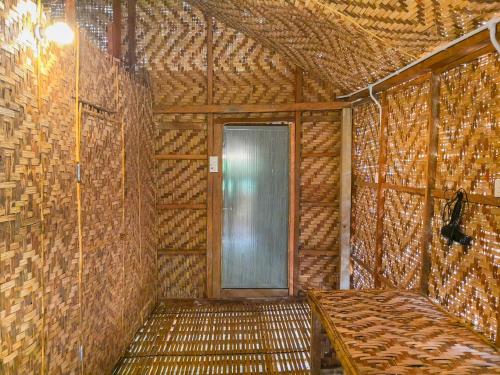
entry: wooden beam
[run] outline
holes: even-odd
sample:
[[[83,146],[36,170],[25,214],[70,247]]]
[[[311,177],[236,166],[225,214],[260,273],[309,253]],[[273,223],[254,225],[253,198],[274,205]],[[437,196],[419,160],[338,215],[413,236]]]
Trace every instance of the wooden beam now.
[[[467,196],[469,203],[479,204],[500,207],[500,199],[499,197],[479,195],[480,194],[468,194]],[[447,196],[444,191],[440,190],[432,189],[432,197],[436,198],[447,199],[451,197],[449,192]]]
[[[432,232],[433,202],[432,191],[435,185],[436,157],[438,145],[439,112],[440,100],[440,76],[433,74],[430,77],[430,87],[428,103],[429,108],[428,125],[426,172],[426,184],[424,197],[423,224],[423,231],[421,247],[421,263],[420,290],[423,295],[428,295],[428,285],[431,268],[431,261],[430,248],[432,240]]]
[[[302,113],[297,110],[295,115],[293,131],[294,135],[293,144],[293,164],[292,207],[291,206],[292,214],[291,237],[292,245],[291,262],[293,270],[291,277],[289,286],[293,295],[298,295],[298,276],[300,265],[299,266],[300,220],[300,182],[301,180],[300,169],[302,157],[301,153],[302,133]],[[295,73],[295,102],[300,103],[303,99],[303,70],[297,66]]]
[[[136,0],[127,0],[128,24],[128,28],[127,32],[128,36],[128,50],[127,52],[130,71],[135,71],[136,59]]]
[[[208,159],[207,155],[199,154],[195,155],[195,154],[158,154],[155,156],[156,160],[206,160]]]
[[[317,312],[313,309],[311,316],[311,342],[310,349],[311,371],[311,375],[319,375],[321,372],[321,358],[322,354],[321,349],[321,340],[322,326],[320,318],[318,316]]]
[[[121,57],[121,26],[122,22],[121,5],[121,0],[113,0],[113,14],[112,33],[111,48],[112,56],[118,59],[122,58]]]
[[[373,87],[375,93],[383,91],[389,88],[431,71],[438,72],[444,67],[450,68],[455,64],[461,61],[469,55],[476,55],[480,50],[482,54],[492,52],[495,50],[490,41],[488,30],[485,30],[457,44],[427,59],[416,65],[411,67],[397,75]],[[369,96],[368,89],[365,89],[346,98],[346,100],[353,101],[364,98]],[[500,25],[497,25],[497,34],[500,30]]]
[[[381,287],[382,265],[383,237],[383,223],[384,215],[385,193],[383,188],[386,178],[387,137],[387,126],[388,122],[387,105],[387,96],[386,92],[383,92],[381,102],[382,108],[382,112],[379,137],[379,154],[378,171],[376,213],[377,211],[376,220],[376,249],[375,280],[375,288]]]
[[[350,245],[351,207],[351,168],[352,128],[352,112],[351,108],[344,108],[342,111],[341,149],[340,196],[340,275],[340,289],[350,289],[350,257],[351,249]]]
[[[77,16],[76,7],[76,0],[65,0],[64,3],[65,18],[67,23],[72,26],[76,25]]]
[[[248,119],[250,118],[246,117],[219,117],[214,120],[216,124],[237,124],[256,125],[256,126],[264,124],[275,123],[290,123],[294,122],[294,116],[270,116],[254,118]]]
[[[211,173],[208,169],[207,184],[207,260],[207,294],[208,298],[214,298],[214,285],[213,280],[214,276],[213,269],[213,263],[214,259],[213,254],[213,233],[214,229],[213,222],[213,203],[214,198],[213,194],[214,190],[214,173]],[[213,17],[206,14],[207,32],[207,104],[209,105],[213,104],[213,73],[214,69],[213,48]],[[213,147],[214,147],[214,114],[207,114],[207,145],[208,155],[214,155]]]
[[[154,114],[191,114],[222,113],[261,113],[284,112],[307,111],[319,111],[338,110],[344,108],[350,107],[351,103],[340,101],[336,101],[334,102],[318,102],[314,103],[302,102],[282,104],[226,104],[216,105],[212,104],[202,105],[174,105],[155,108]]]

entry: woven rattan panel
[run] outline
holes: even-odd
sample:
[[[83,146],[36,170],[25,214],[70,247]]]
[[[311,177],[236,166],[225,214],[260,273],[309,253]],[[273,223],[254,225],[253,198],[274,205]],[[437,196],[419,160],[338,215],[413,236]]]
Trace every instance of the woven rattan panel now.
[[[77,221],[76,202],[76,186],[74,180],[74,150],[75,146],[74,127],[74,95],[75,77],[66,73],[74,71],[74,53],[71,49],[62,51],[56,48],[46,51],[42,66],[44,66],[41,84],[42,101],[41,115],[44,137],[47,143],[44,148],[44,186],[45,258],[44,262],[46,271],[43,276],[45,280],[45,306],[46,368],[48,373],[72,373],[78,364],[77,351],[78,337],[73,333],[78,331],[78,253],[76,230]]]
[[[225,26],[222,22],[214,21],[214,42],[214,104],[290,103],[294,101],[294,66],[278,54],[263,46],[252,38]]]
[[[339,198],[340,148],[340,123],[338,117],[330,113],[304,114],[301,131],[300,194],[300,204],[299,267],[299,283],[301,292],[311,288],[332,289],[337,286],[338,278],[339,230]]]
[[[36,82],[34,72],[35,55],[27,48],[23,48],[17,42],[17,37],[23,26],[22,18],[13,14],[10,25],[5,25],[5,18],[10,10],[15,8],[15,2],[0,10],[1,23],[0,34],[3,47],[0,53],[0,182],[0,322],[0,372],[8,374],[38,372],[40,368],[40,347],[39,337],[41,325],[41,273],[40,164],[39,130],[37,125],[38,113],[36,98]]]
[[[353,107],[353,162],[352,171],[355,182],[360,181],[373,183],[378,181],[379,138],[380,127],[378,110],[374,103],[370,101],[364,101]]]
[[[427,80],[422,83],[407,83],[393,88],[387,91],[386,108],[388,118],[387,125],[387,149],[386,182],[390,184],[401,186],[420,187],[425,186],[425,173],[428,137],[428,123],[429,81]]]
[[[265,45],[279,52],[293,63],[333,83],[336,89],[345,92],[366,86],[366,82],[372,82],[428,51],[445,41],[454,39],[473,29],[499,12],[500,5],[492,3],[471,3],[467,1],[435,1],[427,0],[417,3],[406,0],[395,3],[385,2],[375,3],[369,0],[358,1],[354,4],[346,2],[321,0],[307,1],[219,0],[190,0],[189,2],[205,10],[230,26],[245,33]]]
[[[220,303],[216,302],[204,303],[169,302],[160,304],[137,334],[132,344],[114,370],[114,374],[135,374],[147,372],[156,374],[180,372],[199,373],[236,374],[272,373],[305,374],[309,373],[310,310],[306,303],[288,301],[262,303]]]
[[[376,213],[377,209],[376,204],[376,188],[365,186],[355,186],[353,193],[352,203],[351,238],[351,256],[357,261],[353,263],[355,273],[366,275],[365,278],[369,278],[369,272],[358,270],[361,266],[360,263],[364,265],[368,270],[375,270],[375,257],[376,239],[375,232],[377,216]],[[365,286],[373,285],[373,280]]]
[[[352,285],[357,288],[372,288],[374,284],[373,273],[375,269],[376,255],[377,189],[375,184],[378,180],[379,136],[379,118],[378,111],[374,103],[370,101],[364,101],[353,107],[353,153],[352,170],[353,182],[351,232],[352,276]]]
[[[186,254],[158,254],[159,295],[163,298],[202,298],[206,296],[206,260],[204,254],[194,254],[190,255]]]
[[[142,268],[132,263],[129,273],[135,279],[124,288],[122,278],[125,253],[141,254],[135,247],[122,241],[121,124],[105,118],[91,106],[86,105],[83,112],[84,142],[82,173],[83,179],[84,259],[83,292],[85,304],[84,319],[80,322],[78,300],[78,264],[77,213],[75,169],[74,91],[75,85],[75,49],[70,47],[62,49],[50,45],[41,52],[41,78],[37,87],[35,64],[36,58],[29,49],[20,45],[19,34],[23,26],[30,30],[30,17],[21,13],[30,7],[17,7],[17,2],[7,2],[1,10],[2,40],[0,79],[0,180],[0,241],[1,245],[0,278],[1,355],[0,374],[21,374],[40,373],[43,365],[46,373],[75,373],[80,365],[78,350],[80,329],[85,333],[84,364],[93,373],[100,373],[114,364],[130,336],[142,323],[134,309],[147,316],[152,306],[155,282],[147,279],[153,275],[155,255],[151,250],[155,239],[152,234],[130,223],[131,233],[142,233],[143,247],[150,246],[142,255]],[[117,111],[118,69],[82,36],[80,85],[86,101]],[[154,185],[147,176],[143,181],[149,185],[148,190],[143,189],[141,211],[136,204],[128,206],[128,215],[141,218],[136,224],[151,227],[151,209]],[[150,111],[151,103],[146,91],[139,92],[137,84],[130,82],[120,90],[122,98],[133,97]],[[142,160],[136,159],[135,170],[152,171],[154,164],[151,154],[152,146],[145,144]],[[133,120],[145,137],[153,130],[151,118],[142,114],[143,121]],[[40,233],[41,207],[44,227],[43,242]],[[132,323],[123,324],[122,315],[125,311]],[[127,191],[138,190],[127,180]],[[40,111],[38,116],[37,92],[40,91]],[[43,180],[43,198],[39,186]]]
[[[398,288],[415,289],[419,287],[421,264],[421,252],[420,250],[422,238],[423,196],[399,192],[388,189],[385,192],[383,231],[382,258],[382,270],[383,274],[393,286]]]
[[[415,292],[397,290],[385,291],[378,290],[364,291],[353,291],[328,292],[314,291],[310,294],[313,310],[318,313],[326,330],[345,367],[349,363],[352,373],[361,374],[480,374],[497,374],[500,366],[500,357],[498,351],[475,333],[464,326],[426,298]]]
[[[494,180],[500,177],[499,153],[500,131],[498,127],[499,112],[497,91],[500,78],[498,55],[492,54],[451,70],[441,75],[441,103],[438,156],[436,183],[438,189],[450,188],[454,190],[461,187],[472,193],[493,196]],[[499,279],[500,233],[500,207],[476,204],[470,204],[463,220],[463,230],[474,238],[473,244],[468,250],[456,245],[449,247],[438,234],[442,224],[441,211],[444,201],[435,199],[434,234],[432,250],[432,271],[430,279],[430,294],[455,314],[463,317],[492,339],[496,338],[498,330],[498,311],[500,303]]]
[[[155,2],[137,2],[137,54],[142,57],[141,63],[150,71],[154,101],[155,105],[180,104],[205,104],[207,96],[206,21],[202,12],[178,0],[166,0]]]

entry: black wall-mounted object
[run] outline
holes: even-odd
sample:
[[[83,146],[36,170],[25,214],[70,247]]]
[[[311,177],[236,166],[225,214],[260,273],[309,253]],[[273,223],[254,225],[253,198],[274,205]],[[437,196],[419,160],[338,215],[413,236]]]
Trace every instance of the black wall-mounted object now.
[[[468,247],[472,242],[472,237],[466,235],[460,228],[463,214],[468,203],[467,194],[464,189],[458,189],[451,199],[447,200],[442,212],[442,217],[444,226],[441,229],[441,235],[448,240],[448,245],[452,245],[455,242]]]

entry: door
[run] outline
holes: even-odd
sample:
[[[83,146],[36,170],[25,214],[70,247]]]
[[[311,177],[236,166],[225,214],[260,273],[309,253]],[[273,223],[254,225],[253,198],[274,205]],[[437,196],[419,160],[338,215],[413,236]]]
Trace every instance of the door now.
[[[221,261],[221,289],[261,289],[286,290],[288,286],[289,191],[290,132],[288,125],[225,125],[223,131],[222,160],[222,228]]]

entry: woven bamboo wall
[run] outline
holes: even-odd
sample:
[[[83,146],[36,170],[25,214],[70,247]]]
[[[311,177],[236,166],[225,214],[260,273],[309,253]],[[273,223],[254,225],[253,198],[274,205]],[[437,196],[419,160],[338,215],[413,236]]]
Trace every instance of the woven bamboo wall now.
[[[307,113],[303,115],[301,143],[300,180],[300,207],[299,264],[299,282],[301,292],[312,288],[319,289],[333,289],[338,287],[339,271],[339,222],[340,166],[340,118],[339,113]]]
[[[430,198],[432,240],[428,245],[431,261],[431,273],[428,280],[430,296],[456,315],[460,316],[494,341],[497,335],[500,288],[498,277],[498,259],[500,252],[499,222],[500,212],[493,194],[494,181],[499,178],[498,155],[500,135],[497,127],[499,114],[496,92],[500,75],[499,60],[496,55],[486,55],[473,61],[434,75],[439,80],[437,146],[437,158],[435,170],[435,185],[431,187]],[[425,188],[430,182],[426,171],[428,148],[432,141],[429,135],[431,113],[430,102],[432,94],[429,74],[391,89],[381,94],[383,111],[381,127],[375,105],[367,100],[354,107],[354,150],[353,171],[354,179],[352,231],[353,285],[357,288],[371,288],[377,285],[377,277],[382,287],[418,289],[422,280],[422,246],[425,236],[423,226],[429,224],[424,215],[426,202]],[[471,248],[465,249],[458,245],[448,246],[439,233],[442,224],[441,211],[445,202],[441,197],[444,188],[455,190],[464,187],[476,203],[470,204],[464,219],[464,230],[475,239]],[[377,145],[381,139],[383,148]]]
[[[42,373],[59,374],[76,373],[79,367],[79,331],[84,335],[83,349],[85,373],[106,373],[110,370],[155,302],[155,260],[154,205],[154,137],[149,90],[126,78],[125,74],[115,63],[104,56],[84,38],[81,44],[81,93],[85,100],[119,113],[97,112],[94,107],[85,106],[82,121],[83,130],[82,145],[83,255],[83,320],[79,318],[78,248],[75,167],[74,97],[75,93],[75,51],[73,47],[61,48],[51,46],[42,51],[40,79],[37,83],[36,58],[31,49],[19,43],[18,35],[22,29],[31,30],[30,17],[20,16],[16,2],[9,2],[2,8],[0,16],[3,46],[0,56],[2,68],[0,72],[0,221],[0,294],[1,339],[0,350],[0,374]],[[126,172],[141,171],[143,177],[125,181],[126,191],[138,191],[141,199],[135,201],[122,198],[121,121],[116,121],[122,111],[117,93],[127,106],[140,108],[135,118],[125,117],[125,128],[139,142],[126,146],[127,152],[136,155],[135,168],[127,161]],[[125,256],[137,259],[140,246],[122,240],[123,226],[122,209],[126,205],[126,228],[132,233],[142,233],[142,261],[131,265],[126,274],[134,279],[126,286],[124,276]],[[40,106],[36,98],[40,91]]]
[[[206,115],[155,115],[158,132],[156,151],[159,157],[168,156],[158,162],[158,208],[160,297],[193,298],[206,296],[207,202],[207,161],[200,158],[206,157],[208,150],[208,119]],[[206,104],[208,99],[207,46],[207,19],[201,11],[181,0],[165,0],[156,4],[138,2],[138,56],[144,56],[143,64],[150,71],[155,105]],[[321,113],[323,121],[311,119],[312,114],[304,114],[308,119],[304,124],[302,153],[309,154],[301,164],[304,207],[301,209],[300,240],[300,285],[305,289],[312,287],[331,288],[337,286],[338,272],[338,230],[339,126],[340,117],[334,113]],[[279,54],[219,21],[213,20],[213,104],[226,104],[290,103],[295,101],[296,80],[295,73],[296,67]],[[328,101],[336,98],[334,89],[311,74],[304,74],[303,95],[305,101]],[[294,113],[257,113],[241,115],[215,115],[214,122],[226,118],[278,118],[293,119]],[[182,160],[167,160],[176,155]],[[189,160],[189,156],[197,156],[197,160]]]
[[[495,179],[500,179],[500,130],[499,126],[500,112],[498,90],[500,82],[500,60],[497,54],[490,54],[441,74],[440,99],[441,104],[436,179],[436,189],[441,190],[445,188],[455,189],[462,187],[470,194],[493,197]],[[444,200],[435,198],[434,233],[432,251],[432,267],[430,279],[430,295],[453,313],[464,318],[491,338],[498,338],[500,295],[499,259],[500,255],[500,206],[471,203],[463,220],[465,232],[474,238],[474,244],[466,251],[455,245],[449,248],[438,234],[441,223],[441,211]]]

